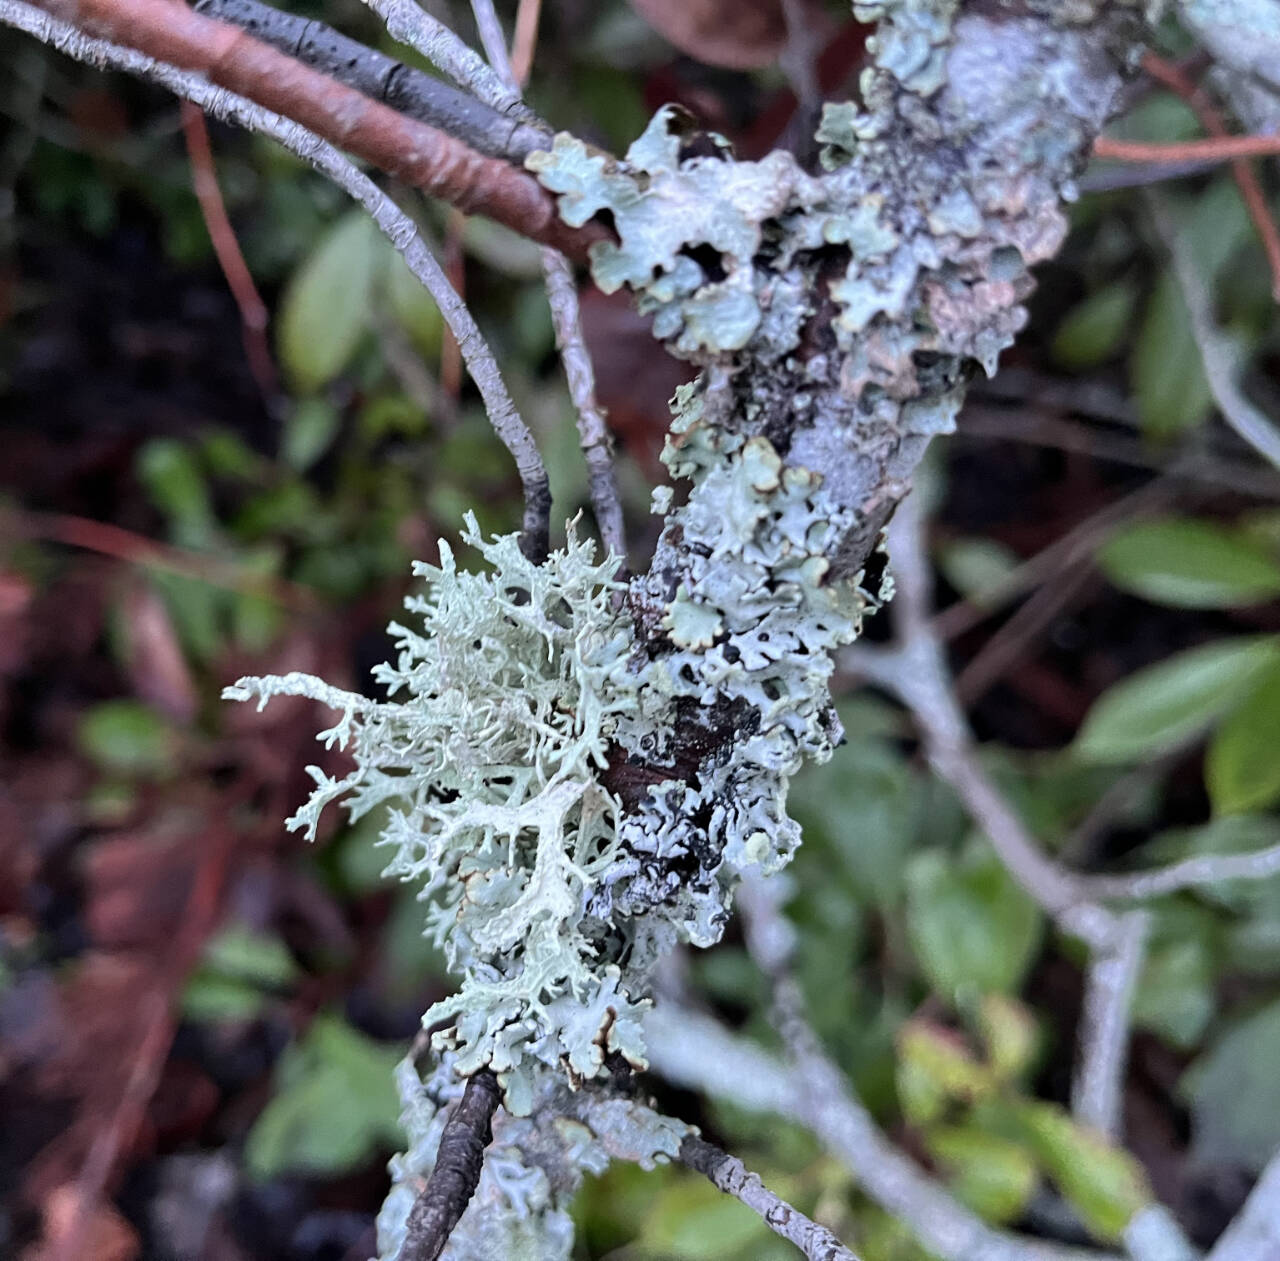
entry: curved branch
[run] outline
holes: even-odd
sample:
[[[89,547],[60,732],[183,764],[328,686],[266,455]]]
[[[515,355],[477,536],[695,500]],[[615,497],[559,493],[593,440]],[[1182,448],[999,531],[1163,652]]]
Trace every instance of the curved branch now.
[[[133,49],[153,59],[206,77],[210,82],[297,123],[415,187],[471,213],[484,214],[534,240],[575,257],[584,257],[587,246],[606,232],[602,227],[570,229],[560,220],[553,199],[532,176],[501,161],[478,154],[457,139],[371,99],[288,56],[227,23],[208,18],[165,0],[39,0],[35,7],[76,29]]]

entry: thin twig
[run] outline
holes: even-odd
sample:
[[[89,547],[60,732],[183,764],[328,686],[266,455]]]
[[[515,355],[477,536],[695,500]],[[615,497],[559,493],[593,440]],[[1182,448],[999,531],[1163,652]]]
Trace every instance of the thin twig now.
[[[1095,157],[1128,162],[1153,163],[1171,163],[1191,161],[1218,163],[1241,158],[1254,158],[1280,154],[1280,135],[1230,136],[1175,142],[1145,142],[1121,140],[1103,136],[1094,141],[1093,152]]]
[[[580,306],[572,268],[562,254],[549,248],[542,251],[542,264],[557,345],[562,359],[588,474],[589,493],[601,538],[607,550],[626,561],[625,527],[614,467],[611,438],[604,415],[596,399],[594,370],[582,330]],[[520,90],[521,82],[501,40],[501,31],[491,0],[472,0],[476,20],[496,71],[513,90]]]
[[[788,1065],[706,1015],[669,1001],[657,1005],[645,1020],[647,1054],[653,1070],[673,1084],[732,1102],[735,1107],[773,1113],[806,1127],[856,1179],[862,1191],[887,1212],[905,1223],[926,1248],[945,1261],[1119,1261],[1115,1254],[1065,1247],[996,1231],[962,1205],[883,1134],[842,1073],[824,1057]]]
[[[1091,897],[1113,901],[1145,901],[1185,890],[1216,885],[1229,880],[1261,880],[1280,875],[1280,844],[1249,853],[1193,857],[1150,871],[1121,874],[1077,875],[1076,879],[1082,892]]]
[[[501,1100],[501,1091],[494,1073],[486,1067],[468,1078],[463,1094],[446,1123],[439,1142],[434,1166],[407,1219],[404,1240],[398,1255],[400,1261],[437,1261],[444,1249],[453,1230],[473,1196],[481,1175],[484,1149],[492,1140],[492,1120]]]
[[[1205,1261],[1276,1261],[1280,1256],[1280,1152],[1277,1152],[1266,1166],[1238,1216],[1228,1227]]]
[[[182,125],[191,165],[194,189],[217,260],[240,313],[244,348],[251,371],[265,400],[270,403],[278,391],[278,376],[266,335],[268,312],[245,261],[227,213],[218,180],[207,126],[203,112],[189,102],[181,104]]]
[[[318,20],[281,11],[257,0],[198,0],[196,11],[234,24],[259,39],[404,114],[453,135],[477,151],[520,164],[533,150],[549,148],[553,139],[549,128],[506,113],[429,73],[413,68],[347,37]]]
[[[1272,277],[1272,297],[1280,302],[1280,233],[1267,205],[1264,192],[1253,168],[1247,159],[1235,159],[1232,163],[1232,173],[1265,252]],[[1145,72],[1184,100],[1197,115],[1206,131],[1217,138],[1229,135],[1224,116],[1201,86],[1195,83],[1179,66],[1149,50],[1143,56],[1142,66]]]
[[[1122,1095],[1130,1038],[1130,1013],[1145,959],[1149,918],[1146,912],[1138,910],[1120,916],[1112,948],[1097,952],[1087,966],[1081,1028],[1081,1045],[1072,1093],[1072,1111],[1076,1118],[1114,1140],[1121,1130]]]
[[[403,114],[251,37],[236,26],[201,15],[167,0],[41,0],[34,5],[8,0],[6,14],[36,8],[82,41],[91,37],[129,48],[162,65],[193,73],[346,149],[406,182],[469,212],[483,213],[529,238],[578,256],[607,229],[598,224],[584,232],[569,228],[560,217],[554,197],[530,174],[502,160],[484,156],[444,132]],[[34,31],[32,22],[14,17],[10,24]]]
[[[536,121],[522,100],[483,59],[451,30],[426,12],[413,0],[364,0],[381,18],[394,39],[413,48],[442,70],[460,86],[494,108],[514,116]]]
[[[541,13],[541,0],[520,0],[517,12],[512,41],[510,63],[515,80],[522,88],[527,82],[532,66],[537,43]]]
[[[1225,421],[1246,442],[1273,465],[1280,468],[1280,429],[1245,397],[1236,382],[1237,354],[1216,324],[1212,294],[1182,234],[1175,224],[1167,202],[1156,190],[1147,190],[1146,198],[1156,229],[1169,252],[1173,269],[1189,314],[1192,334],[1201,356],[1211,393]]]
[[[857,1257],[826,1228],[808,1218],[767,1188],[758,1175],[748,1170],[739,1159],[697,1136],[689,1133],[682,1141],[679,1152],[681,1163],[705,1176],[721,1191],[732,1196],[759,1215],[772,1231],[795,1245],[812,1261],[857,1261]]]
[[[209,113],[266,135],[310,163],[361,204],[435,300],[447,325],[453,330],[496,433],[513,456],[525,491],[524,525],[521,546],[530,557],[540,561],[546,556],[549,537],[550,492],[545,467],[529,430],[514,406],[493,354],[465,304],[458,297],[419,232],[417,225],[334,147],[305,128],[204,79],[132,50],[87,35],[20,0],[0,0],[0,21],[20,28],[76,59],[127,71],[158,83]],[[159,0],[166,11],[173,7]]]

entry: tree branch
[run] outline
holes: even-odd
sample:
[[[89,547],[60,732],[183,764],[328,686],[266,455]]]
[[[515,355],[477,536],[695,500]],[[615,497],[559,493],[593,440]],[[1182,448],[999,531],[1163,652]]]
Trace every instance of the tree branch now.
[[[454,1228],[471,1200],[481,1175],[484,1149],[492,1141],[492,1120],[502,1097],[495,1073],[486,1068],[468,1078],[464,1092],[444,1128],[436,1155],[436,1162],[425,1187],[414,1204],[407,1221],[405,1238],[399,1254],[399,1261],[436,1261],[443,1251]]]
[[[550,494],[546,471],[532,437],[510,398],[496,361],[470,313],[423,242],[416,225],[370,179],[362,174],[335,148],[301,127],[201,78],[132,50],[87,36],[21,0],[0,0],[0,21],[19,28],[72,57],[102,67],[120,69],[158,83],[208,112],[269,136],[317,168],[362,205],[436,301],[446,323],[453,332],[497,433],[513,456],[524,488],[525,502],[522,549],[538,560],[547,553]]]
[[[583,256],[588,245],[605,234],[603,227],[570,229],[561,221],[552,198],[532,176],[501,161],[478,154],[457,139],[371,99],[288,56],[227,23],[208,18],[165,0],[43,0],[34,6],[72,28],[133,49],[153,59],[196,74],[300,125],[418,188],[468,212],[484,214],[534,240],[576,257]]]
[[[195,6],[196,12],[231,23],[258,39],[407,116],[448,133],[479,152],[521,165],[530,152],[551,147],[551,129],[501,111],[427,73],[407,66],[344,35],[320,21],[286,13],[256,0],[202,0]]]
[[[857,1261],[857,1257],[828,1230],[799,1212],[767,1188],[758,1175],[748,1170],[740,1160],[696,1135],[689,1134],[682,1141],[679,1153],[680,1162],[705,1176],[720,1190],[734,1197],[761,1217],[772,1231],[793,1243],[812,1261]]]

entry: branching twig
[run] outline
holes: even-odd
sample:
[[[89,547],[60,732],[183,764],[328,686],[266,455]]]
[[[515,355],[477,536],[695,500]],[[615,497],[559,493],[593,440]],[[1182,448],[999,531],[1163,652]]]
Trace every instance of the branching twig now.
[[[524,488],[525,502],[522,549],[539,560],[547,553],[550,494],[545,467],[532,437],[510,398],[496,361],[467,307],[458,297],[411,219],[334,147],[298,125],[204,79],[129,49],[87,36],[21,0],[0,0],[0,20],[22,29],[78,60],[124,70],[156,82],[208,112],[269,136],[320,170],[364,207],[436,301],[447,325],[452,329],[496,431],[513,456]],[[167,12],[172,6],[157,0]]]
[[[430,74],[405,65],[346,36],[319,21],[278,10],[257,0],[199,0],[196,11],[234,24],[255,37],[408,116],[445,131],[477,151],[520,164],[529,153],[551,145],[551,130],[496,108]]]
[[[34,7],[12,0],[6,11],[36,7],[83,42],[86,33],[136,51],[151,60],[193,73],[360,156],[415,187],[470,212],[483,213],[530,238],[576,256],[605,229],[573,230],[563,225],[553,199],[531,175],[503,161],[481,155],[453,137],[384,105],[255,39],[233,25],[208,18],[166,0],[42,0]],[[68,52],[74,41],[65,39],[61,47]],[[12,21],[30,31],[32,24]]]
[[[1273,465],[1280,467],[1280,430],[1243,394],[1236,381],[1237,357],[1232,347],[1217,326],[1214,314],[1212,294],[1171,214],[1166,200],[1156,190],[1148,190],[1146,197],[1157,230],[1170,254],[1173,271],[1188,310],[1192,334],[1201,356],[1212,395],[1224,419],[1238,435]]]
[[[404,1241],[399,1253],[399,1261],[436,1261],[443,1251],[454,1228],[472,1198],[481,1175],[484,1149],[492,1139],[492,1121],[501,1099],[501,1091],[494,1073],[486,1067],[468,1079],[462,1096],[444,1127],[432,1172],[408,1216]]]
[[[689,1133],[682,1141],[679,1153],[680,1162],[705,1176],[720,1190],[732,1196],[761,1217],[772,1231],[794,1244],[812,1261],[857,1261],[855,1254],[845,1247],[829,1230],[800,1213],[766,1187],[758,1175],[748,1170],[740,1160],[699,1137]]]
[[[600,535],[607,550],[626,561],[627,553],[622,509],[614,467],[611,439],[605,419],[596,397],[594,371],[582,331],[580,307],[572,268],[562,254],[548,247],[542,251],[542,264],[556,339],[575,412],[581,446],[588,471],[589,492]],[[512,90],[519,91],[522,85],[513,61],[508,59],[499,23],[490,0],[472,0],[476,20],[496,71]]]

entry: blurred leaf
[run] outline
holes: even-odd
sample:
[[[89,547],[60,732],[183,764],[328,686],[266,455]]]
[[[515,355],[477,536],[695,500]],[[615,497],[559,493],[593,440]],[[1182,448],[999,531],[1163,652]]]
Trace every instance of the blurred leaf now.
[[[258,1015],[268,999],[268,991],[286,986],[299,974],[299,968],[291,953],[277,937],[253,932],[239,925],[232,925],[215,936],[206,947],[204,958],[184,989],[181,1008],[186,1018],[198,1022],[245,1021]]]
[[[132,775],[155,775],[171,770],[174,762],[176,732],[155,710],[136,701],[121,699],[98,704],[84,711],[79,723],[78,742],[81,749],[101,770]]]
[[[988,596],[998,590],[1001,584],[1019,564],[1019,557],[1009,548],[993,540],[972,538],[956,540],[945,545],[939,553],[938,564],[945,578],[960,594],[980,608],[990,607]]]
[[[960,1034],[921,1019],[912,1019],[904,1025],[898,1036],[897,1088],[904,1115],[916,1125],[940,1118],[952,1102],[972,1103],[992,1095],[996,1088],[995,1079],[987,1066],[978,1061]]]
[[[318,1016],[302,1041],[286,1049],[277,1070],[278,1091],[257,1119],[246,1141],[245,1162],[252,1177],[267,1179],[289,1171],[333,1175],[357,1167],[378,1153],[404,1142],[398,1120],[399,1104],[391,1075],[405,1048],[376,1044],[334,1016]]]
[[[1001,1224],[1017,1219],[1025,1208],[1039,1181],[1038,1163],[1025,1146],[992,1134],[973,1125],[931,1128],[924,1135],[925,1145],[932,1156],[947,1172],[947,1182],[959,1199],[992,1224]]]
[[[1196,1158],[1209,1166],[1228,1165],[1259,1173],[1280,1143],[1280,1002],[1273,1002],[1230,1028],[1205,1055],[1201,1056],[1183,1078],[1178,1090],[1189,1100],[1192,1116],[1192,1149]]]
[[[216,520],[204,473],[190,448],[175,439],[150,440],[139,451],[136,463],[137,471],[150,499],[168,519],[174,540],[181,546],[197,549],[206,548],[216,535]]]
[[[1265,809],[1280,801],[1280,662],[1257,679],[1249,695],[1240,706],[1223,721],[1209,747],[1206,765],[1206,780],[1215,813],[1227,815]]]
[[[1107,1242],[1117,1242],[1133,1216],[1150,1203],[1152,1197],[1139,1163],[1128,1153],[1109,1144],[1100,1134],[1080,1125],[1055,1104],[1025,1103],[1017,1109],[1027,1136],[1042,1165],[1093,1235]]]
[[[368,324],[373,285],[381,254],[377,227],[363,210],[352,210],[334,224],[291,277],[284,294],[277,319],[278,346],[282,365],[299,393],[312,393],[332,380],[347,366]]]
[[[756,69],[772,64],[786,43],[787,28],[781,0],[759,0],[753,4],[743,4],[738,0],[630,0],[631,4],[676,48],[702,63],[736,69]]]
[[[1216,943],[1219,933],[1215,915],[1205,908],[1186,901],[1166,900],[1155,907],[1145,963],[1133,1001],[1132,1013],[1135,1024],[1156,1033],[1172,1046],[1188,1051],[1198,1043],[1216,1010]]]
[[[466,252],[489,268],[512,279],[525,280],[540,280],[542,275],[542,250],[535,242],[492,220],[479,216],[468,216],[463,233],[463,245]]]
[[[1189,314],[1175,278],[1165,270],[1148,301],[1130,358],[1130,379],[1143,429],[1150,436],[1166,439],[1202,423],[1212,410],[1212,397],[1199,351],[1192,334]]]
[[[1280,566],[1260,547],[1244,535],[1207,522],[1176,518],[1166,518],[1133,524],[1112,536],[1101,548],[1097,558],[1107,576],[1117,587],[1157,602],[1184,608],[1229,608],[1261,603],[1280,593]]]
[[[1121,763],[1174,749],[1192,740],[1237,703],[1280,656],[1280,640],[1273,636],[1257,636],[1216,642],[1188,650],[1130,676],[1104,693],[1089,711],[1074,746],[1076,756],[1094,763]]]
[[[341,423],[341,415],[338,409],[326,400],[311,397],[296,402],[286,419],[281,440],[281,456],[288,466],[298,472],[305,472],[326,452],[338,433]]]
[[[992,993],[984,995],[978,1009],[977,1022],[993,1072],[999,1081],[1016,1081],[1029,1070],[1038,1050],[1040,1034],[1034,1013],[1021,1002],[1006,995]]]
[[[919,804],[918,779],[898,751],[883,741],[859,738],[859,730],[849,726],[850,742],[837,762],[807,772],[792,800],[797,817],[808,836],[819,835],[861,899],[882,906],[894,902],[902,891],[907,857],[915,836]]]
[[[387,300],[396,319],[405,329],[417,351],[428,364],[438,363],[442,343],[444,324],[443,317],[435,300],[410,269],[398,251],[389,248],[385,253],[386,263],[385,279]],[[468,231],[472,224],[490,222],[482,219],[468,218]]]
[[[772,1234],[757,1215],[734,1198],[721,1192],[708,1181],[694,1174],[676,1179],[661,1190],[651,1201],[637,1245],[641,1255],[661,1258],[665,1261],[733,1261],[744,1256],[763,1256]]]
[[[991,992],[1012,992],[1020,985],[1040,943],[1043,921],[1037,906],[1018,888],[988,843],[969,843],[958,856],[931,849],[914,857],[907,870],[907,932],[916,957],[934,990],[952,1001]]]
[[[1071,370],[1080,371],[1093,368],[1105,362],[1119,352],[1132,325],[1137,296],[1136,286],[1130,280],[1118,280],[1095,292],[1071,309],[1060,324],[1051,345],[1051,354],[1060,365]]]

